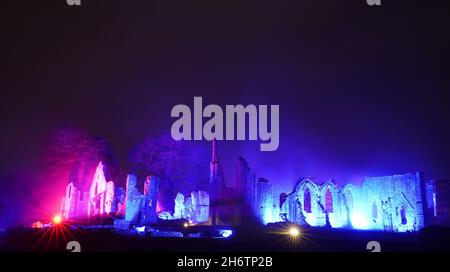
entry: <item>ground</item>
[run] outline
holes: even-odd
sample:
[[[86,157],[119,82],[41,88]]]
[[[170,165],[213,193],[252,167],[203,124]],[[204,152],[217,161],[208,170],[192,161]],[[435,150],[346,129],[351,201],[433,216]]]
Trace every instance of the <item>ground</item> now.
[[[358,231],[338,230],[318,228],[302,229],[300,237],[294,238],[288,235],[288,230],[284,227],[275,226],[248,229],[238,228],[233,230],[233,235],[228,238],[210,238],[154,237],[142,235],[135,233],[119,233],[110,228],[65,230],[63,237],[61,228],[46,229],[15,228],[8,231],[0,236],[0,251],[58,251],[67,252],[67,242],[74,240],[79,242],[81,246],[81,251],[140,251],[175,252],[253,252],[308,251],[369,252],[366,248],[369,241],[376,241],[380,243],[382,252],[400,251],[404,252],[429,251],[450,251],[450,229],[431,228],[425,229],[418,233],[393,233]],[[183,227],[178,230],[183,232]]]

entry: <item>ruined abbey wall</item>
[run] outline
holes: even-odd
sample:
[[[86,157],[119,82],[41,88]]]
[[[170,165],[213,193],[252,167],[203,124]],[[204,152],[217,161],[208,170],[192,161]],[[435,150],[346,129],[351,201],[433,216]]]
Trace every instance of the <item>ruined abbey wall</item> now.
[[[332,180],[319,185],[307,178],[300,181],[293,192],[289,194],[280,211],[281,219],[301,223],[303,217],[308,225],[324,227],[366,229],[404,232],[408,231],[416,231],[424,227],[426,218],[424,182],[421,172],[414,172],[401,175],[396,175],[377,177],[367,177],[361,186],[356,186],[349,184],[339,188]]]

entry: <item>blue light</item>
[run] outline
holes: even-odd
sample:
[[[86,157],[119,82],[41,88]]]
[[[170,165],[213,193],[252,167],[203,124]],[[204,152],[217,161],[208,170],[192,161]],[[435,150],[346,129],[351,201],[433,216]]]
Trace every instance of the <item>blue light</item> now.
[[[141,226],[143,227],[137,227],[135,228],[138,233],[141,234],[145,232],[145,226]]]
[[[358,229],[364,230],[369,229],[369,224],[366,218],[359,214],[352,214],[351,216],[351,220],[353,228]]]
[[[265,208],[264,210],[263,217],[263,224],[265,224],[265,225],[269,223],[275,222],[275,220],[273,218],[273,210],[269,208]]]
[[[222,230],[221,232],[220,230],[220,234],[223,238],[227,238],[229,237],[233,234],[232,230]]]

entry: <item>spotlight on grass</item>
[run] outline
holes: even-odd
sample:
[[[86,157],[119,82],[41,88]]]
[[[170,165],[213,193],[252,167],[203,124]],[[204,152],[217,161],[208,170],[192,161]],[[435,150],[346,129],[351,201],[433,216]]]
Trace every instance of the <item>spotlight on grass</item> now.
[[[311,234],[308,227],[303,225],[298,224],[294,222],[280,222],[278,223],[273,223],[268,226],[268,234],[273,235],[278,238],[281,244],[286,247],[297,250],[302,250],[306,244],[310,244],[311,240],[310,238]]]
[[[296,226],[291,226],[288,231],[288,235],[289,235],[293,238],[298,238],[301,234],[300,229]]]
[[[220,234],[223,238],[227,238],[230,237],[233,233],[233,231],[231,230],[222,230],[221,232],[220,230]]]

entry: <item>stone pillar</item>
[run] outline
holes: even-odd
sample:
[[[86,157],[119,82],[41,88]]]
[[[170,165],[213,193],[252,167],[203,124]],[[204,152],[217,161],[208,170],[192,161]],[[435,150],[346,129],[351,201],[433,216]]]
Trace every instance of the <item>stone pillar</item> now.
[[[179,192],[176,196],[175,199],[174,213],[173,215],[174,219],[180,219],[185,218],[185,198],[183,194]]]
[[[158,218],[156,209],[157,205],[157,199],[159,187],[159,178],[155,176],[148,176],[145,182],[144,189],[144,201],[145,203],[143,213],[142,224],[151,224],[156,223]]]
[[[130,222],[133,223],[137,223],[137,219],[140,211],[141,203],[141,198],[139,193],[136,187],[137,177],[133,174],[129,174],[128,176],[127,174],[126,191],[126,195],[125,206],[126,204],[125,220]]]

